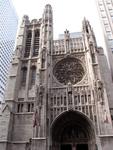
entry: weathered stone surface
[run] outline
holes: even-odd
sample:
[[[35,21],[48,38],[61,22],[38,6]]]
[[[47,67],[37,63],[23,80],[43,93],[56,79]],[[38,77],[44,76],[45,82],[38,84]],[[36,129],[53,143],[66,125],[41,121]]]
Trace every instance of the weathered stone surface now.
[[[75,34],[78,36],[72,37],[72,36],[67,29],[64,33],[64,37],[58,40],[53,40],[53,27],[52,8],[48,3],[45,8],[42,19],[29,21],[28,16],[24,16],[20,27],[15,54],[13,57],[9,80],[5,97],[6,102],[3,107],[0,114],[0,150],[59,150],[65,149],[66,143],[72,149],[97,150],[111,150],[113,145],[113,129],[111,115],[113,112],[113,87],[110,74],[102,48],[98,48],[96,43],[94,34],[90,23],[85,18],[83,21],[83,31]]]

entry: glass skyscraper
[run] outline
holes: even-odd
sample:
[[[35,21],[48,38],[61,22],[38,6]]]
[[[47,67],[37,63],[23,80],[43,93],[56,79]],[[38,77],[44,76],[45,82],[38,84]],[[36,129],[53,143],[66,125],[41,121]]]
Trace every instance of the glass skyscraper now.
[[[3,100],[5,88],[6,86],[6,84],[8,73],[9,68],[12,55],[14,47],[16,35],[18,23],[18,18],[15,11],[12,3],[11,0],[0,0],[0,103]]]
[[[105,51],[108,61],[109,67],[111,72],[112,78],[113,80],[113,0],[96,0],[98,10],[100,19],[101,21],[103,31],[105,40],[106,47],[106,51]]]

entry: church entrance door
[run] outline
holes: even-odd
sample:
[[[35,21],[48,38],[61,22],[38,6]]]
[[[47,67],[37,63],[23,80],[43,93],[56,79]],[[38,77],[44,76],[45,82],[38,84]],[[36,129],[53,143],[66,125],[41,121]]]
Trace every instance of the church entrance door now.
[[[72,150],[72,148],[71,144],[63,144],[62,143],[61,148],[60,150]]]
[[[95,144],[96,144],[95,139],[95,135],[93,126],[91,120],[88,118],[83,114],[79,112],[75,111],[67,111],[62,114],[53,122],[51,130],[52,136],[52,149],[55,150],[89,150],[94,150]]]
[[[88,150],[88,144],[77,144],[76,150]]]

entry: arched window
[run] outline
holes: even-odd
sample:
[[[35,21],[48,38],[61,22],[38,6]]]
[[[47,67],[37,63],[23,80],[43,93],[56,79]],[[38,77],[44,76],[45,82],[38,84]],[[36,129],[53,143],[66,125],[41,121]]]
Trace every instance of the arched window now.
[[[27,112],[33,112],[34,110],[34,103],[28,103],[27,108]]]
[[[18,105],[17,112],[20,113],[18,112],[23,112],[23,103],[19,103]]]
[[[22,78],[21,82],[24,87],[26,83],[27,68],[27,67],[23,67],[22,70]]]
[[[26,41],[25,52],[24,57],[29,57],[31,45],[31,41],[32,35],[31,31],[28,31]]]
[[[40,35],[39,30],[36,30],[35,32],[34,43],[34,47],[33,56],[37,56],[39,52],[39,39]]]
[[[34,85],[35,84],[36,76],[36,68],[37,67],[33,66],[31,68],[31,85]]]
[[[30,102],[28,105],[28,112],[30,112]]]

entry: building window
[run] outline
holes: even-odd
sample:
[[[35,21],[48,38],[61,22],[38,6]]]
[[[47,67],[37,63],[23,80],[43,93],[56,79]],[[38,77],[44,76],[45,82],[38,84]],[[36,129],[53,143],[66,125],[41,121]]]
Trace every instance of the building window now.
[[[30,104],[28,104],[28,112],[30,112]]]
[[[24,101],[24,98],[18,98],[18,101]]]
[[[31,85],[34,85],[35,84],[36,76],[36,67],[34,66],[32,66],[31,71]]]
[[[104,8],[103,4],[101,7],[100,5],[100,10],[101,12],[105,11]]]
[[[29,97],[28,100],[30,101],[34,101],[35,99],[35,97]]]
[[[98,2],[99,6],[103,6],[103,2],[101,1]]]
[[[28,31],[26,41],[25,52],[24,57],[29,57],[30,53],[31,43],[32,34],[31,31]]]
[[[22,69],[22,78],[21,83],[24,87],[26,83],[27,70],[26,66],[25,68],[24,66]]]
[[[108,8],[109,10],[113,10],[112,5],[109,5]]]
[[[37,30],[35,32],[34,43],[34,47],[33,56],[37,56],[39,52],[39,41],[40,33],[39,32],[41,31]]]
[[[30,112],[33,112],[34,110],[34,103],[28,103],[27,108],[28,106],[28,110],[26,111]]]
[[[107,0],[106,3],[107,4],[111,4],[111,0]]]
[[[110,26],[108,25],[106,26],[105,27],[105,31],[107,32],[111,32]]]
[[[113,40],[113,38],[112,33],[108,33],[110,34],[107,34],[108,40]]]
[[[21,104],[18,104],[17,112],[20,113],[18,112],[23,112],[23,104],[19,103]]]
[[[34,110],[34,103],[31,103],[31,112],[35,111]]]
[[[101,12],[101,14],[102,18],[106,18],[106,13],[105,12]]]
[[[113,9],[110,13],[111,17],[113,17]]]
[[[104,21],[103,19],[104,25],[108,25],[108,20],[106,18]]]

